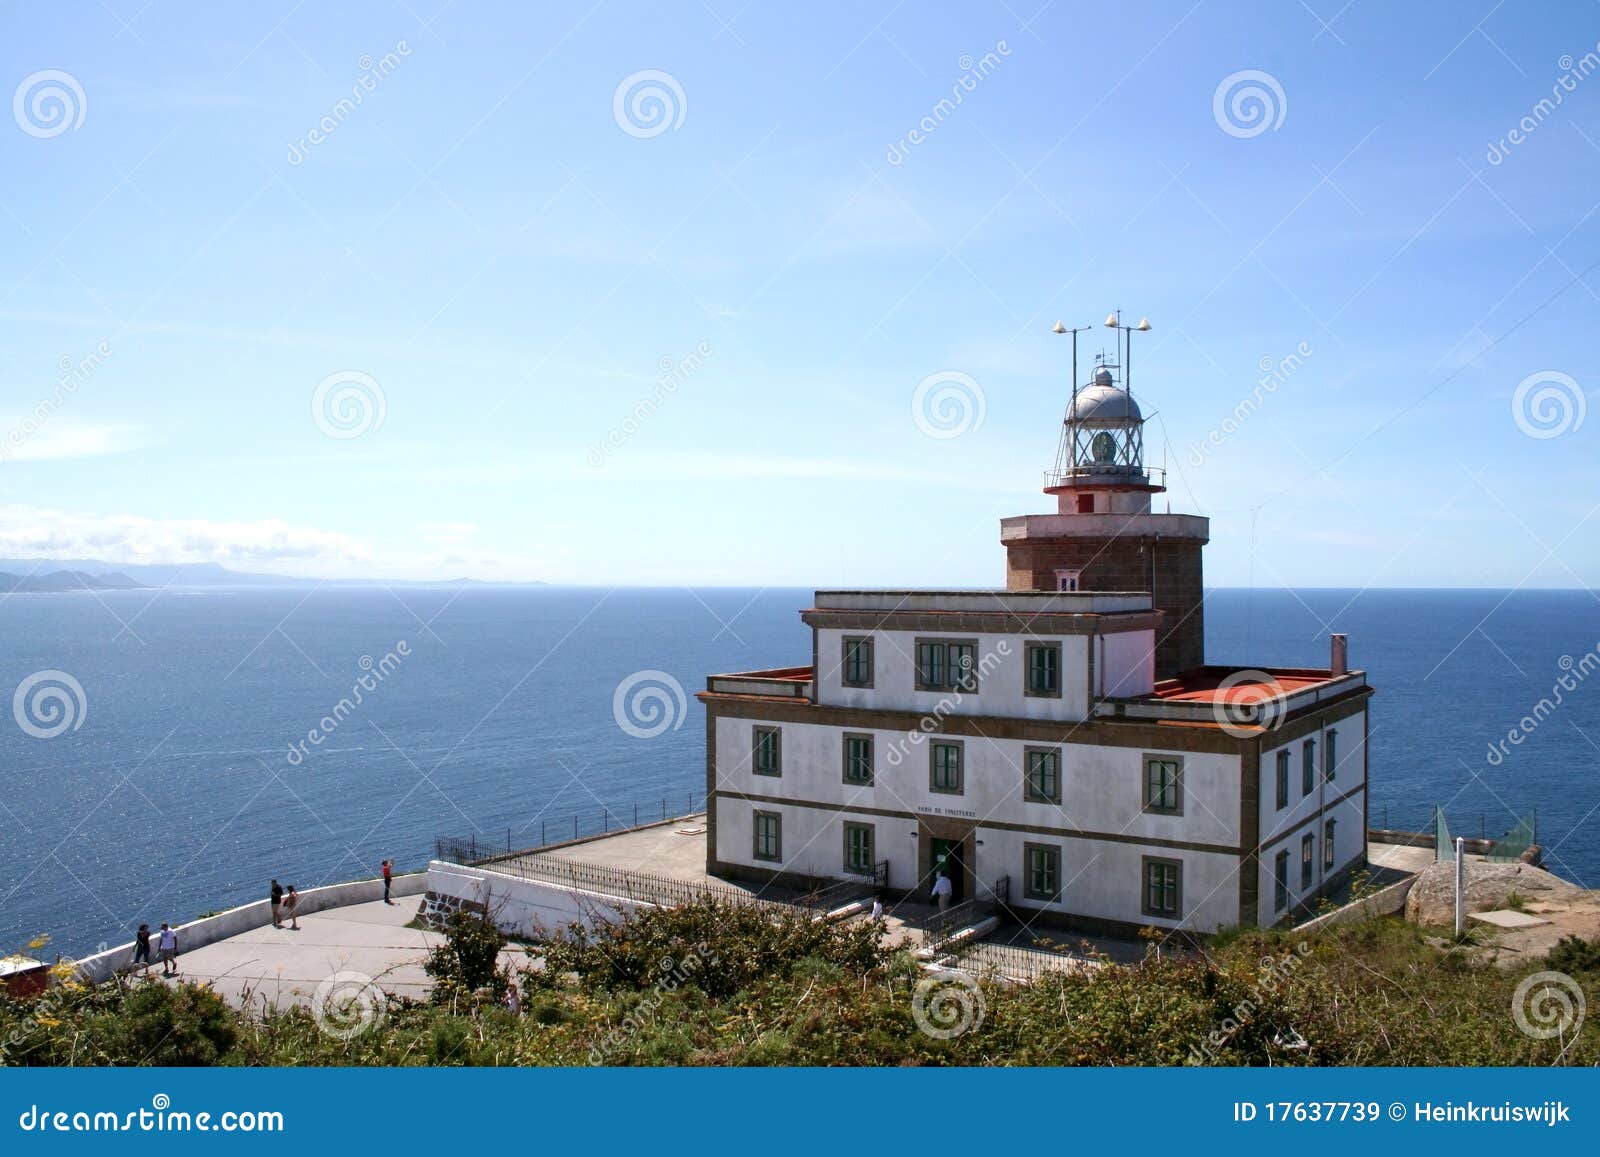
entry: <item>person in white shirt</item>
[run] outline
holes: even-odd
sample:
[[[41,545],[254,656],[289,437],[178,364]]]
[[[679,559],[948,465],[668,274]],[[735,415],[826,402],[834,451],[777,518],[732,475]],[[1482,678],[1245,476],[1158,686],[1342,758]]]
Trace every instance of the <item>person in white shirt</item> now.
[[[871,910],[871,918],[875,920],[883,917],[884,911],[883,904],[881,898],[875,898]]]
[[[170,927],[168,923],[163,922],[158,933],[158,954],[163,966],[163,976],[169,976],[176,975],[177,938],[175,930]]]
[[[936,877],[932,890],[932,894],[941,912],[947,910],[953,891],[952,883],[943,870],[940,870]]]

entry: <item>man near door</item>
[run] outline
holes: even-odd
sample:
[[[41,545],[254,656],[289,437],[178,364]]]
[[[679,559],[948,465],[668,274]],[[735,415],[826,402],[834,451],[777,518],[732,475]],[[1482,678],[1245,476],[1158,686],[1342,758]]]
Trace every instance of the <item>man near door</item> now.
[[[952,882],[941,867],[936,876],[932,890],[932,895],[942,913],[948,908],[953,890]]]

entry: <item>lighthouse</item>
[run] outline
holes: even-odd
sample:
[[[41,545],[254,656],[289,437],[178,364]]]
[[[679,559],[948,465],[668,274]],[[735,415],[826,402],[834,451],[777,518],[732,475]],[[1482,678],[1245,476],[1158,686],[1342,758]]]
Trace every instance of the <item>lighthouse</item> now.
[[[1058,321],[1054,332],[1072,337],[1072,386],[1062,423],[1055,462],[1045,476],[1043,492],[1056,498],[1056,513],[1002,518],[1001,539],[1007,553],[1006,588],[1014,591],[1113,592],[1147,591],[1161,616],[1155,651],[1155,679],[1165,680],[1204,666],[1203,579],[1202,551],[1209,538],[1209,520],[1203,516],[1152,511],[1152,499],[1166,492],[1165,471],[1147,466],[1145,459],[1145,415],[1131,388],[1132,335],[1150,330],[1148,319],[1126,326],[1115,312],[1104,323],[1116,333],[1115,353],[1097,355],[1085,381],[1078,381],[1078,336],[1090,327],[1069,329]]]

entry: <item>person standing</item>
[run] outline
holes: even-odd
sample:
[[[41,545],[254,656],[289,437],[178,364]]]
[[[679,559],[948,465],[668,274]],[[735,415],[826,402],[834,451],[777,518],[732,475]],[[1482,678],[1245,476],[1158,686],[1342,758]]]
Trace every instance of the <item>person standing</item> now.
[[[277,880],[273,879],[271,883],[270,891],[272,923],[274,928],[281,928],[281,912],[284,890]]]
[[[382,874],[384,889],[384,902],[392,905],[391,892],[393,869],[391,860],[385,858],[382,862]]]
[[[290,930],[299,930],[296,913],[298,901],[298,894],[295,886],[290,884],[283,898],[283,911],[290,921]]]
[[[142,964],[147,974],[151,961],[151,934],[147,923],[141,923],[136,933],[132,963],[135,967]]]
[[[163,965],[163,976],[172,976],[177,975],[176,960],[178,948],[178,943],[175,930],[171,928],[167,922],[162,922],[158,935],[157,944],[159,957]]]
[[[942,868],[937,874],[932,890],[932,894],[941,912],[947,910],[954,887]]]

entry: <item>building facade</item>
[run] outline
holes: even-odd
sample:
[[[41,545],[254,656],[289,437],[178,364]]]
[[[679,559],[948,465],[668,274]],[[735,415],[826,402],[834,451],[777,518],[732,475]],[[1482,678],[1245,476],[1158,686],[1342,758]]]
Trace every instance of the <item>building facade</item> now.
[[[799,885],[885,873],[890,891],[925,895],[937,871],[951,878],[956,898],[1002,901],[1016,920],[1118,934],[1149,926],[1206,933],[1232,925],[1271,925],[1304,911],[1366,861],[1367,680],[1345,664],[1343,636],[1334,636],[1327,669],[1234,669],[1204,665],[1200,552],[1209,531],[1203,517],[1151,513],[1150,498],[1164,489],[1142,466],[1142,414],[1109,362],[1069,402],[1061,455],[1045,489],[1059,500],[1056,514],[1003,520],[1007,589],[988,591],[820,591],[801,615],[812,636],[811,665],[713,676],[700,696],[707,713],[708,868],[713,874]]]

